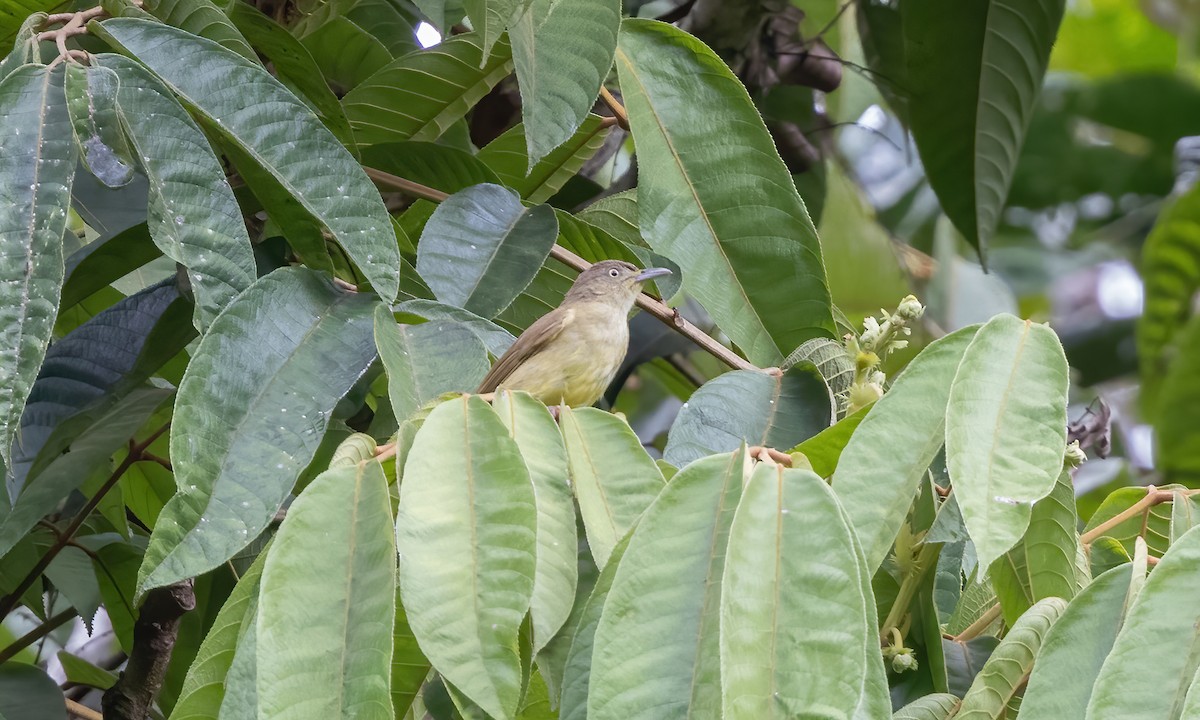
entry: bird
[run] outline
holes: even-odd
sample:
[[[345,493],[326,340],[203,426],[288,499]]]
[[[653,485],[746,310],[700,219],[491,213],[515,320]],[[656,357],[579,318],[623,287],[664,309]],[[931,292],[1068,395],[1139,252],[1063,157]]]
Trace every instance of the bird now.
[[[629,339],[628,316],[645,281],[671,274],[670,269],[653,267],[643,270],[629,262],[604,259],[581,272],[559,306],[531,324],[501,356],[485,377],[476,392],[482,394],[503,390],[526,391],[548,406],[590,406],[600,398],[614,377],[627,351]]]

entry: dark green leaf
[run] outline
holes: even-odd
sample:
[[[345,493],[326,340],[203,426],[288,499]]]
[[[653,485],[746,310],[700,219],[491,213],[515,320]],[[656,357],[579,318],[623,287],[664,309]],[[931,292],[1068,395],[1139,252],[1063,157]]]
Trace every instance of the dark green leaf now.
[[[413,299],[402,302],[395,307],[396,314],[409,314],[428,321],[447,320],[469,329],[482,341],[492,355],[500,357],[515,340],[513,335],[495,323],[460,308],[424,299]]]
[[[106,186],[117,187],[127,184],[133,178],[136,165],[117,116],[117,92],[119,84],[117,74],[107,68],[66,63],[65,90],[76,139],[82,152],[80,158],[89,171]]]
[[[386,46],[360,25],[343,16],[334,16],[310,33],[302,37],[301,42],[320,68],[326,80],[344,92],[355,88],[393,59]]]
[[[199,345],[180,386],[171,439],[171,457],[180,491],[166,506],[154,529],[139,578],[140,591],[188,578],[219,565],[255,538],[275,515],[299,474],[315,453],[335,404],[349,391],[376,358],[371,326],[375,301],[368,296],[338,291],[320,272],[286,267],[258,280],[221,315]]]
[[[71,308],[94,293],[158,257],[163,254],[151,238],[147,226],[143,223],[129,228],[110,237],[97,239],[72,254],[66,261],[66,276],[61,295],[60,313]]]
[[[63,694],[55,682],[41,668],[16,662],[7,662],[0,666],[0,716],[6,720],[66,720],[67,716]]]
[[[500,180],[494,172],[476,157],[462,150],[444,145],[428,142],[403,141],[378,144],[365,147],[361,153],[363,164],[452,195],[473,185],[484,183],[500,184]]]
[[[779,376],[757,371],[742,370],[726,373],[704,384],[685,404],[671,427],[664,456],[667,461],[679,467],[706,455],[734,450],[743,443],[786,449],[814,436],[832,424],[834,419],[833,399],[825,382],[811,363],[800,363]]]
[[[610,132],[609,128],[598,115],[586,115],[578,129],[558,146],[531,164],[528,159],[524,124],[518,124],[479,150],[478,159],[494,170],[504,184],[515,190],[526,200],[533,203],[545,202],[564,186],[600,148]]]
[[[145,0],[141,7],[164,23],[192,34],[218,43],[254,63],[259,63],[257,55],[224,12],[209,0]]]

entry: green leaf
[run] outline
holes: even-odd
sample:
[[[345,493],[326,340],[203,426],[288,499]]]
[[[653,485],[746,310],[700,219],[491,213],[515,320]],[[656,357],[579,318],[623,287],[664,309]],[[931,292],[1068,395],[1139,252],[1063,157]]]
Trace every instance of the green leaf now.
[[[253,63],[259,63],[258,56],[224,12],[209,0],[146,0],[142,6],[146,11],[166,24],[195,35],[218,43]]]
[[[1043,642],[1023,697],[1021,716],[1022,720],[1085,720],[1085,713],[1104,659],[1111,650],[1125,614],[1126,594],[1130,586],[1131,566],[1126,564],[1110,570],[1097,578],[1072,600]]]
[[[572,484],[577,498],[591,553],[600,568],[607,563],[615,545],[635,523],[662,490],[664,482],[661,472],[645,450],[636,435],[623,418],[594,408],[573,409],[563,406],[561,410],[559,422],[567,453]]]
[[[1191,486],[1200,485],[1200,463],[1197,459],[1197,451],[1200,447],[1200,433],[1196,424],[1200,417],[1195,402],[1189,402],[1200,389],[1197,354],[1200,350],[1200,318],[1193,318],[1187,322],[1180,334],[1175,352],[1175,358],[1162,381],[1156,408],[1153,409],[1156,429],[1156,464],[1169,481],[1184,482]]]
[[[537,508],[533,486],[517,445],[492,409],[475,395],[438,404],[421,426],[405,461],[396,526],[402,597],[412,631],[435,668],[468,698],[498,720],[514,716],[518,705],[522,680],[517,633],[530,605],[534,587]]]
[[[200,343],[180,385],[171,438],[171,457],[180,491],[170,500],[155,526],[139,577],[139,592],[200,574],[224,562],[255,538],[271,520],[318,447],[332,409],[376,359],[372,330],[374,300],[368,296],[338,291],[321,273],[301,268],[282,268],[257,281],[220,315]]]
[[[1067,607],[1067,602],[1059,598],[1048,598],[1039,602],[1020,618],[996,648],[975,679],[963,699],[960,709],[954,716],[955,720],[995,720],[1006,717],[1006,708],[1030,671],[1047,634]]]
[[[778,376],[759,371],[739,370],[723,374],[701,386],[683,406],[670,430],[664,456],[667,461],[679,467],[706,455],[732,451],[743,443],[778,448],[790,448],[834,424],[835,410],[832,395],[820,374],[811,363],[801,363]]]
[[[566,622],[573,606],[578,580],[577,552],[578,544],[574,502],[570,485],[566,452],[559,429],[544,405],[525,392],[500,392],[493,403],[495,411],[512,435],[525,461],[534,487],[537,510],[537,541],[534,586],[530,609],[533,637],[532,654],[544,648]]]
[[[1060,474],[1051,493],[1034,504],[1028,530],[1022,543],[1028,569],[1032,601],[1051,597],[1058,597],[1070,601],[1080,589],[1076,571],[1076,558],[1080,548],[1074,490],[1070,473],[1064,469]]]
[[[512,70],[511,52],[506,42],[497,43],[491,54],[485,58],[478,33],[455,35],[428,49],[418,50],[401,57],[381,68],[348,93],[341,102],[354,131],[357,142],[364,145],[405,140],[435,141],[466,113]]]
[[[1016,622],[1034,603],[1032,590],[1030,586],[1029,571],[1022,545],[1018,544],[1015,548],[1007,552],[995,561],[987,570],[996,593],[996,597],[1001,606],[1005,622],[1010,625]]]
[[[417,269],[441,302],[465,309],[486,318],[493,317],[505,309],[531,282],[553,246],[559,230],[553,209],[545,204],[526,209],[517,197],[508,190],[497,185],[483,184],[458,192],[440,204],[426,224],[418,246]]]
[[[391,0],[357,0],[345,10],[345,17],[369,30],[372,35],[385,45],[393,57],[398,57],[420,47],[415,32],[419,22],[418,13],[407,3],[398,3]],[[336,13],[340,10],[335,2],[323,5]]]
[[[225,9],[228,16],[241,34],[270,61],[280,80],[300,98],[307,100],[325,125],[343,144],[350,146],[353,142],[353,134],[339,100],[325,81],[319,67],[305,46],[284,28],[247,3],[230,1]]]
[[[469,329],[485,344],[491,354],[498,357],[502,355],[515,340],[511,333],[491,321],[457,307],[423,299],[413,299],[402,302],[395,307],[396,313],[412,315],[429,321],[440,320],[449,320]]]
[[[117,681],[117,675],[65,651],[59,651],[56,656],[69,683],[105,690],[111,687]]]
[[[814,472],[822,477],[828,478],[833,475],[843,452],[853,434],[875,404],[864,407],[797,445],[788,452],[792,454],[798,453],[804,455]]]
[[[977,547],[981,567],[989,567],[995,559],[1018,543],[1029,525],[1033,503],[1050,494],[1061,471],[1066,443],[1066,418],[1068,367],[1059,339],[1049,327],[1001,314],[980,328],[963,355],[950,390],[946,413],[946,463],[968,532]]]
[[[569,643],[569,647],[563,671],[560,710],[560,720],[586,720],[595,635],[618,568],[632,536],[632,529],[613,546],[608,563],[601,569],[589,594],[587,594]]]
[[[1200,523],[1200,498],[1194,495],[1190,496],[1176,489],[1173,495],[1171,506],[1171,516],[1169,530],[1169,536],[1170,542],[1175,542],[1186,532]]]
[[[270,214],[289,233],[318,239],[327,233],[342,247],[384,299],[391,302],[398,292],[399,254],[386,210],[376,189],[351,155],[304,104],[259,66],[210,41],[196,38],[176,29],[136,19],[115,18],[93,26],[107,42],[134,56],[215,129],[223,140],[256,168],[255,179],[270,178],[271,188],[286,187],[287,208],[274,208],[260,195]],[[271,108],[274,117],[287,119],[288,132],[280,132],[278,122],[264,122],[263,107]],[[189,53],[190,63],[176,62],[181,53]]]
[[[132,180],[136,166],[117,116],[117,92],[119,85],[117,74],[106,68],[65,63],[65,91],[76,139],[82,152],[80,158],[92,175],[109,187],[118,187],[126,184]]]
[[[854,432],[840,456],[832,485],[851,520],[866,557],[868,570],[879,569],[903,523],[921,480],[943,444],[947,401],[951,384],[962,357],[978,328],[972,326],[957,331],[930,344],[907,366]]]
[[[621,0],[532,0],[510,29],[514,62],[522,100],[522,113],[528,152],[528,169],[532,168],[552,151],[570,140],[586,119],[612,66],[621,22]]]
[[[66,278],[63,285],[59,313],[66,311],[98,291],[161,256],[161,252],[151,238],[145,223],[141,223],[109,237],[102,237],[82,247],[66,259]]]
[[[97,470],[109,472],[109,457],[127,443],[153,412],[171,398],[172,392],[160,388],[146,387],[130,393],[91,423],[73,428],[77,433],[71,439],[69,451],[55,456],[48,466],[26,483],[10,506],[7,496],[0,500],[0,557],[5,553],[44,516],[50,513],[74,490],[80,487]]]
[[[0,5],[0,52],[8,55],[0,58],[0,82],[23,64],[40,61],[39,42],[36,38],[49,15],[44,11],[52,9],[59,4],[58,0],[10,0]]]
[[[361,84],[394,58],[385,45],[357,23],[343,16],[333,16],[310,33],[302,37],[301,42],[317,64],[327,81],[343,92],[350,90]]]
[[[759,366],[776,365],[805,339],[835,336],[820,246],[814,227],[771,138],[748,95],[726,64],[701,42],[670,25],[644,20],[626,20],[622,26],[616,62],[642,171],[638,192],[639,223],[651,248],[680,264],[686,291],[702,303],[722,330]]]
[[[1172,200],[1160,213],[1142,249],[1141,274],[1145,284],[1144,310],[1137,322],[1136,335],[1142,391],[1142,408],[1152,412],[1160,396],[1167,400],[1172,396],[1160,394],[1163,378],[1171,366],[1172,355],[1167,352],[1182,329],[1194,327],[1186,321],[1191,314],[1191,299],[1200,285],[1200,185]],[[1185,333],[1182,338],[1194,337],[1196,332]]]
[[[812,472],[759,464],[746,487],[730,530],[721,595],[721,678],[724,717],[783,718],[801,716],[818,708],[827,717],[851,717],[873,687],[866,682],[871,672],[866,647],[878,647],[874,601],[867,589],[867,572],[852,529],[828,485]],[[842,558],[840,563],[827,562],[832,557]]]
[[[947,693],[934,693],[915,700],[896,711],[892,716],[893,720],[947,720],[952,717],[959,707],[961,701],[957,696]]]
[[[291,506],[269,550],[263,571],[257,623],[257,689],[259,716],[263,718],[326,717],[393,717],[390,692],[396,578],[395,547],[387,480],[380,464],[372,459],[354,465],[333,467],[314,480]],[[305,642],[296,643],[296,628],[305,627]],[[323,618],[324,622],[312,623],[310,618]]]
[[[409,710],[418,694],[430,670],[430,664],[423,654],[407,620],[406,612],[402,604],[398,586],[396,592],[396,609],[393,633],[393,652],[391,664],[391,696],[395,714],[401,716]]]
[[[432,321],[415,325],[399,325],[385,305],[377,305],[374,319],[375,341],[388,376],[389,395],[396,419],[402,422],[428,402],[445,393],[454,391],[471,392],[489,371],[487,351],[482,341],[470,329],[450,321]]]
[[[454,194],[471,186],[483,183],[501,184],[499,177],[477,157],[457,148],[431,142],[402,141],[385,143],[368,146],[361,153],[363,164],[449,194]]]
[[[951,0],[904,4],[900,9],[904,41],[903,77],[907,94],[906,115],[927,177],[945,213],[983,259],[1003,208],[1017,159],[1040,89],[1065,4],[1063,0],[1021,0],[962,3]]]
[[[10,448],[28,396],[50,340],[64,275],[62,239],[66,226],[71,188],[76,162],[76,151],[64,90],[64,71],[62,65],[53,69],[46,66],[22,66],[0,83],[0,181],[6,188],[6,200],[0,204],[0,325],[4,330],[0,351],[0,461],[10,467]]]
[[[202,331],[209,326],[218,313],[253,282],[257,274],[249,236],[236,199],[228,185],[220,162],[213,154],[203,132],[166,88],[141,66],[124,57],[109,54],[97,56],[96,62],[101,68],[118,73],[122,81],[117,95],[118,113],[149,180],[150,190],[148,229],[152,238],[165,255],[188,268],[192,290],[196,298],[196,325]]]
[[[594,638],[587,716],[593,720],[678,717],[718,717],[721,704],[720,602],[726,550],[725,544],[751,463],[743,450],[696,461],[680,472],[649,507],[638,524],[619,565]]]
[[[1150,507],[1145,515],[1138,514],[1106,530],[1103,535],[1124,547],[1124,559],[1133,556],[1135,539],[1140,536],[1144,538],[1151,552],[1160,557],[1166,552],[1171,542],[1170,523],[1172,508],[1163,503]],[[1110,493],[1092,515],[1083,531],[1089,532],[1144,499],[1147,491],[1141,487],[1122,487]]]
[[[1196,649],[1200,640],[1200,605],[1193,600],[1200,595],[1200,575],[1196,571],[1200,558],[1200,530],[1192,529],[1171,547],[1147,578],[1144,586],[1128,611],[1124,623],[1096,679],[1087,714],[1088,720],[1144,720],[1178,717],[1198,664]],[[1140,667],[1154,667],[1154,683],[1147,683],[1129,669]]]
[[[257,611],[262,570],[268,554],[264,551],[260,553],[252,565],[241,577],[221,608],[201,644],[184,680],[179,697],[170,715],[170,720],[201,720],[217,717],[226,693],[226,681],[242,636],[255,634],[255,619]]]
[[[6,720],[52,720],[56,718],[66,718],[64,697],[56,682],[38,667],[17,662],[7,662],[0,666],[0,716]]]
[[[528,202],[539,203],[549,200],[568,180],[576,175],[587,161],[599,151],[611,131],[600,116],[587,115],[577,130],[569,138],[533,163],[528,161],[524,124],[514,126],[482,148],[477,157],[498,175],[502,183],[515,190]]]

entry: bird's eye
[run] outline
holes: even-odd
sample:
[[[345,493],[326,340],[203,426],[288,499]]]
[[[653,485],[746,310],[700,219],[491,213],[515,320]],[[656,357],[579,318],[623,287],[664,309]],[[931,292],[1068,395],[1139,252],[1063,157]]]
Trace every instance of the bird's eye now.
[[[614,268],[615,269],[610,269],[609,273],[611,277],[615,277],[614,278],[619,276],[619,272],[618,270]]]

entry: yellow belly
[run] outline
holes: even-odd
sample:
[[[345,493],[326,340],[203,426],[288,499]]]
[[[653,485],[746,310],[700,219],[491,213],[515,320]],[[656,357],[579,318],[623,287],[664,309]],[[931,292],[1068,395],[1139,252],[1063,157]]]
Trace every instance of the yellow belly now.
[[[500,388],[526,391],[547,405],[587,406],[594,404],[602,395],[613,379],[626,353],[628,345],[628,328],[625,314],[604,312],[592,317],[578,317],[541,351],[529,358],[500,384]]]

